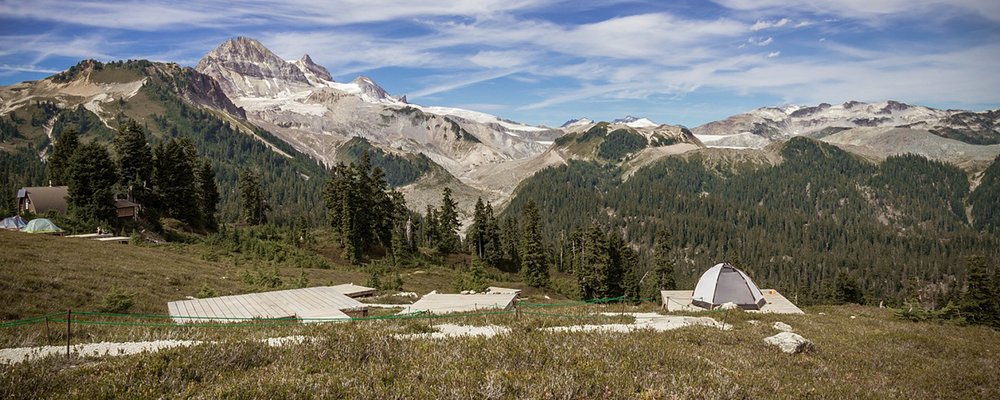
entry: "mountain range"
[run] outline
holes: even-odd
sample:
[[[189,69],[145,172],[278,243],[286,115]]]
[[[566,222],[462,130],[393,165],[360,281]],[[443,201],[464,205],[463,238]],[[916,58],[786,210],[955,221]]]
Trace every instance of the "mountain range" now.
[[[284,60],[256,40],[240,37],[228,40],[204,56],[195,68],[145,61],[103,63],[87,60],[45,79],[0,88],[0,123],[14,127],[16,133],[3,138],[2,149],[9,152],[30,149],[42,158],[63,125],[76,124],[87,140],[108,140],[120,117],[140,120],[154,139],[204,130],[195,123],[224,127],[236,137],[209,136],[198,139],[204,149],[231,145],[237,136],[254,156],[213,161],[226,172],[242,166],[272,170],[277,159],[287,168],[276,185],[294,187],[275,195],[273,201],[282,205],[294,204],[318,208],[317,184],[309,180],[337,162],[349,163],[366,150],[383,163],[394,163],[387,178],[403,191],[411,208],[418,210],[439,202],[442,187],[451,187],[462,211],[468,214],[478,197],[502,207],[514,196],[520,183],[543,169],[579,160],[611,164],[632,172],[666,157],[694,152],[729,162],[776,162],[769,147],[798,135],[822,141],[877,162],[896,154],[912,153],[958,165],[973,175],[985,169],[1000,152],[1000,110],[981,112],[936,109],[893,101],[874,103],[850,102],[834,105],[765,107],[689,129],[633,116],[606,122],[575,118],[556,128],[518,123],[473,110],[412,104],[403,96],[394,96],[369,77],[359,76],[349,82],[336,82],[329,71],[306,55],[296,60]],[[223,212],[234,212],[235,198],[224,196]],[[234,178],[236,173],[222,173],[224,179]]]

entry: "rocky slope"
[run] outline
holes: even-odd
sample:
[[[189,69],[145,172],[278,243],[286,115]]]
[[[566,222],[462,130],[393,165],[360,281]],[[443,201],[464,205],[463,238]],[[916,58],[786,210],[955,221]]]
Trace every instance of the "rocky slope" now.
[[[541,154],[562,131],[520,124],[483,113],[461,109],[408,104],[404,96],[394,97],[368,77],[360,76],[348,83],[336,82],[325,68],[314,63],[308,55],[294,61],[284,61],[256,40],[241,37],[227,41],[206,55],[195,69],[220,81],[220,86],[234,103],[245,109],[249,121],[273,133],[293,146],[328,165],[338,162],[337,149],[353,137],[360,137],[388,152],[423,154],[457,179],[433,179],[467,186],[487,199],[499,202],[505,194],[489,190],[489,177],[474,173],[478,169],[509,161],[529,158]],[[421,198],[439,196],[443,185],[423,185],[427,190],[410,191],[416,205]],[[471,209],[471,204],[459,204],[465,209]]]
[[[804,107],[800,106],[766,107],[702,125],[691,130],[708,146],[762,148],[769,143],[797,136],[806,136],[822,138],[847,129],[866,128],[907,128],[924,130],[936,135],[974,144],[1000,144],[1000,130],[996,129],[999,115],[996,111],[980,113],[956,110],[941,110],[922,106],[910,105],[890,100],[882,103],[866,103],[854,101],[835,105],[824,103],[816,106]]]

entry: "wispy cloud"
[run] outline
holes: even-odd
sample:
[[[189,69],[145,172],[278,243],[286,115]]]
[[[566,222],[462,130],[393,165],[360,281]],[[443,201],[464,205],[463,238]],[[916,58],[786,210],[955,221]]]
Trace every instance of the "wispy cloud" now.
[[[791,22],[788,18],[783,18],[773,21],[759,20],[754,23],[750,28],[751,31],[757,31],[774,28],[779,28],[784,26]]]

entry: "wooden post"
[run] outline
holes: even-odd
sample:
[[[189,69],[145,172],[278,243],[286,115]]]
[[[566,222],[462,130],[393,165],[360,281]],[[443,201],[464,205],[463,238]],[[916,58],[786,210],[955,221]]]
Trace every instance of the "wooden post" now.
[[[66,342],[66,354],[68,360],[70,358],[71,324],[72,313],[71,310],[67,310],[66,329],[67,329]]]
[[[45,324],[47,341],[47,345],[51,345],[51,338],[49,322],[49,318],[47,315],[45,319]]]

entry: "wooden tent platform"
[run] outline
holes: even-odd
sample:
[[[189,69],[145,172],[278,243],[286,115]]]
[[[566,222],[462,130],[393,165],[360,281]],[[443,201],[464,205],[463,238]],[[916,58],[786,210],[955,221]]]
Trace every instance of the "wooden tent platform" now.
[[[788,314],[803,314],[805,313],[790,301],[774,289],[763,289],[761,290],[767,303],[759,310],[745,310],[749,312]],[[662,301],[662,306],[669,311],[689,311],[694,312],[707,310],[692,304],[693,290],[673,290],[669,291],[661,291]]]
[[[216,322],[239,322],[255,318],[267,319],[280,318],[319,318],[329,320],[343,319],[348,320],[352,316],[367,316],[367,306],[345,295],[335,288],[327,286],[237,295],[200,299],[169,302],[168,307],[170,314],[177,323]],[[305,320],[302,322],[328,322],[323,320]]]

